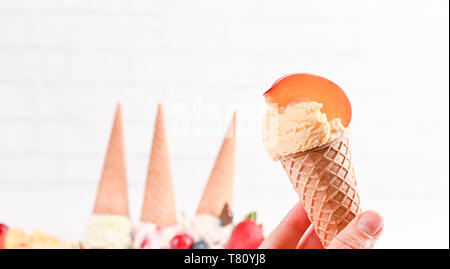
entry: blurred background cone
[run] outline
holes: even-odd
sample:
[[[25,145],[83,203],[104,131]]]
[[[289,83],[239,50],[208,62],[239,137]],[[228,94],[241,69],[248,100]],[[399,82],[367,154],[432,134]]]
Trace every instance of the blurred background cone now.
[[[141,221],[153,223],[159,226],[169,226],[177,223],[176,211],[169,155],[162,105],[160,103],[158,106],[153,140],[147,177],[144,199],[141,215]]]
[[[236,112],[234,112],[233,117],[228,129],[222,145],[209,178],[208,182],[205,188],[200,202],[196,214],[206,214],[219,217],[224,208],[225,204],[232,208],[234,176],[235,166],[236,136]]]
[[[360,202],[360,198],[356,188],[356,183],[351,154],[347,137],[340,137],[322,146],[309,150],[285,156],[279,159],[282,164],[307,213],[310,220],[324,247],[327,247],[332,239],[357,215],[361,213]]]
[[[114,121],[109,144],[100,181],[98,188],[93,214],[111,214],[129,216],[128,199],[125,158],[123,133],[122,124],[122,116],[120,102],[117,107]]]

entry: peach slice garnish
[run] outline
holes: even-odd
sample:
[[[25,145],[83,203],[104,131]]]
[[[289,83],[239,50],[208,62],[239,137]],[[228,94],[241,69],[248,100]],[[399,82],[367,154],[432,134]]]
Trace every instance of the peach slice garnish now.
[[[351,120],[352,111],[350,103],[344,91],[337,85],[328,79],[316,75],[301,73],[284,76],[276,81],[269,90],[264,93],[264,96],[268,104],[278,104],[278,108],[282,110],[288,105],[293,103],[308,102],[315,101],[323,104],[321,111],[326,113],[328,120],[331,120],[335,118],[340,118],[343,125],[347,127]]]

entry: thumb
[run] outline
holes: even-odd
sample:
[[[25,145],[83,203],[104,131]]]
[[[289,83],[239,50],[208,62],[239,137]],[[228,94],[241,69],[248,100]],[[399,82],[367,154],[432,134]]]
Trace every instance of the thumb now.
[[[355,218],[330,242],[329,249],[368,249],[373,248],[374,244],[381,234],[384,225],[382,217],[378,213],[374,211],[366,211]]]

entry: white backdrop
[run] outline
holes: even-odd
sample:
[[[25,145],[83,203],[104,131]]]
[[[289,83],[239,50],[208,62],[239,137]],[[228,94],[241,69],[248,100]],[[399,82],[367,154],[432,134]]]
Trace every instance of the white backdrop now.
[[[294,72],[307,72],[322,75],[336,82],[346,91],[353,106],[352,147],[363,208],[378,210],[385,217],[385,230],[377,248],[449,248],[449,121],[448,0],[422,1],[280,1],[258,0],[240,1],[122,0],[40,0],[0,0],[0,222],[30,230],[38,228],[67,239],[82,239],[86,219],[91,211],[108,139],[116,102],[123,103],[132,218],[136,221],[139,217],[157,102],[164,102],[168,129],[174,181],[178,208],[190,216],[194,213],[233,109],[238,111],[238,143],[235,200],[234,210],[238,219],[251,210],[256,210],[268,233],[298,199],[280,165],[272,162],[263,149],[258,127],[264,108],[263,92],[280,76]]]

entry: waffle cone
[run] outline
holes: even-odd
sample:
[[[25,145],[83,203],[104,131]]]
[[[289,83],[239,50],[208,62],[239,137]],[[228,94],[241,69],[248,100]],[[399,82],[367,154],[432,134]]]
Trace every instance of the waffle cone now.
[[[141,215],[141,221],[146,222],[150,222],[160,226],[169,226],[177,223],[175,202],[169,156],[167,139],[165,129],[164,118],[161,104],[159,104],[157,113],[152,146],[148,171],[143,205]]]
[[[361,212],[360,205],[360,198],[356,188],[356,183],[351,154],[349,146],[349,141],[347,137],[340,137],[320,147],[282,157],[280,160],[292,184],[304,206],[310,220],[324,247],[327,247],[332,239],[357,215]]]
[[[128,201],[128,195],[126,174],[125,157],[122,121],[121,105],[118,103],[107,152],[101,177],[97,192],[93,213],[96,214],[112,214],[129,216]]]
[[[206,214],[219,217],[226,203],[232,208],[233,192],[233,187],[235,164],[236,136],[236,112],[234,112],[233,117],[225,137],[206,186],[197,210],[197,214]]]

